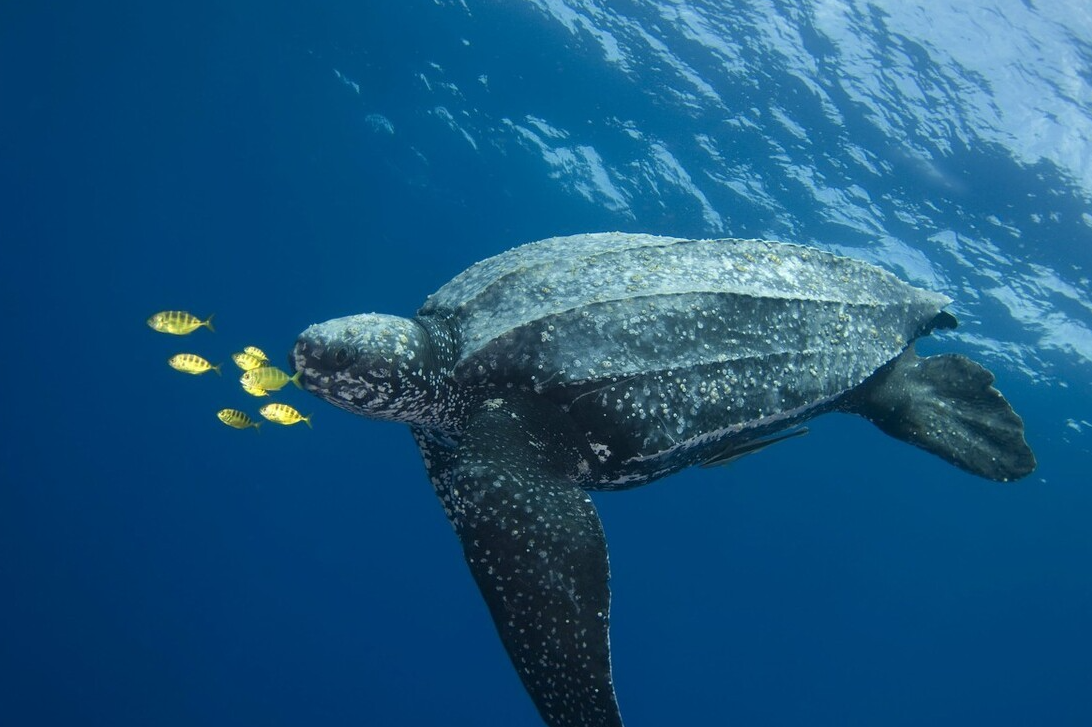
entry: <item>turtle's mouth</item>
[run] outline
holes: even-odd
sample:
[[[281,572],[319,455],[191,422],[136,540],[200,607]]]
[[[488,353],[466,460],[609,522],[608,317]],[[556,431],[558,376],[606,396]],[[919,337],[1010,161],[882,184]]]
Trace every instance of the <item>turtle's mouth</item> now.
[[[300,334],[289,358],[289,367],[300,374],[300,384],[304,389],[317,393],[327,390],[332,379],[331,373],[324,364],[327,353],[327,348],[324,342],[315,333],[315,325]]]
[[[358,383],[355,369],[359,358],[357,350],[351,343],[346,342],[346,337],[335,321],[313,325],[300,334],[290,357],[290,366],[300,374],[300,383],[303,388],[332,401],[347,398],[343,388]]]
[[[427,346],[427,333],[412,320],[378,314],[361,314],[331,320],[311,326],[299,334],[289,363],[297,373],[302,387],[335,405],[365,416],[406,421],[407,401],[411,404],[428,395],[427,382],[413,376],[424,364],[416,359]],[[421,410],[418,404],[414,414]]]

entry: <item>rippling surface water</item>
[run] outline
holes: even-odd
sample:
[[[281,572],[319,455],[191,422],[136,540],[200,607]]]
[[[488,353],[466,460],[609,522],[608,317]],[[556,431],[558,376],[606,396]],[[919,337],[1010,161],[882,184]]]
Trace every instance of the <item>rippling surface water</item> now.
[[[666,229],[707,236],[750,235],[804,242],[874,260],[923,285],[947,290],[959,299],[958,312],[1006,324],[956,335],[973,349],[1041,380],[1057,362],[1092,362],[1088,269],[1092,244],[1092,125],[1089,83],[1092,19],[1080,3],[654,2],[570,2],[534,0],[510,6],[441,3],[461,42],[417,49],[413,97],[388,110],[372,93],[366,76],[341,63],[334,73],[374,112],[368,128],[413,152],[422,141],[383,114],[423,114],[452,133],[448,139],[503,169],[528,156],[541,161],[538,170],[576,198],[610,212],[617,226]],[[501,51],[517,46],[526,53],[497,64]],[[491,22],[506,28],[494,36]]]
[[[316,320],[371,310],[408,315],[435,289],[470,263],[534,238],[610,229],[695,237],[758,237],[804,243],[871,261],[952,298],[961,326],[922,345],[929,352],[956,350],[986,363],[1024,420],[1041,468],[1023,482],[1001,486],[973,479],[846,416],[818,420],[809,435],[715,471],[690,472],[633,492],[596,496],[613,558],[615,676],[626,725],[1091,724],[1092,498],[1087,483],[1092,421],[1092,12],[1077,0],[942,2],[414,0],[399,3],[308,6],[240,2],[167,8],[135,3],[58,10],[26,5],[0,24],[1,159],[8,204],[2,209],[9,397],[0,489],[0,568],[10,615],[0,628],[0,710],[15,724],[539,724],[497,639],[407,434],[394,425],[367,422],[290,392],[316,430],[228,431],[213,417],[218,407],[250,404],[230,381],[178,376],[162,362],[182,349],[219,360],[252,342],[283,358],[298,331]],[[167,342],[142,326],[151,312],[178,307],[216,316],[218,331]]]

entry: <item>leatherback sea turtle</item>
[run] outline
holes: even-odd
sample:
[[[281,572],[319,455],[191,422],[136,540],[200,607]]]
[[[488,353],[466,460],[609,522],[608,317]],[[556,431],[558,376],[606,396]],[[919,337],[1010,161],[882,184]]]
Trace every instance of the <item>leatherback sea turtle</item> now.
[[[861,414],[887,432],[986,479],[1009,480],[1025,476],[1036,467],[1019,418],[994,387],[992,373],[961,355],[916,356],[912,342],[935,329],[955,327],[946,296],[912,287],[876,266],[802,246],[757,240],[691,240],[636,234],[606,233],[553,238],[517,248],[472,266],[431,296],[413,319],[377,314],[352,315],[312,326],[300,335],[291,358],[305,388],[351,413],[408,424],[508,654],[545,722],[552,727],[621,726],[610,668],[608,558],[602,526],[586,490],[617,490],[645,484],[693,465],[726,463],[791,435],[809,418],[834,410]]]

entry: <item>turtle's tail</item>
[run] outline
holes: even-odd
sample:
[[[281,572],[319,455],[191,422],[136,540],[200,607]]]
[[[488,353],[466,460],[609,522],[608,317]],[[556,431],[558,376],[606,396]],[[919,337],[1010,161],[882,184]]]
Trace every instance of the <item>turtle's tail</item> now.
[[[992,386],[995,377],[988,370],[966,357],[950,354],[920,358],[911,346],[901,355],[875,373],[853,395],[846,408],[867,418],[887,434],[922,448],[973,474],[999,481],[1016,480],[1035,470],[1036,460],[1024,437],[1023,422],[1000,392]]]

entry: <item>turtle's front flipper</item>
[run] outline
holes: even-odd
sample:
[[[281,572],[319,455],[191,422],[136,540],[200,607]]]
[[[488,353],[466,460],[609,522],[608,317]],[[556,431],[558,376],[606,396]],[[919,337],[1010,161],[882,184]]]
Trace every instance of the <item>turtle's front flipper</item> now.
[[[471,571],[488,606],[506,650],[545,722],[552,727],[618,727],[622,725],[612,683],[608,634],[609,598],[607,549],[600,521],[589,496],[578,486],[590,467],[565,416],[551,405],[534,400],[491,399],[472,415],[457,447],[449,492],[437,487],[461,542]]]

